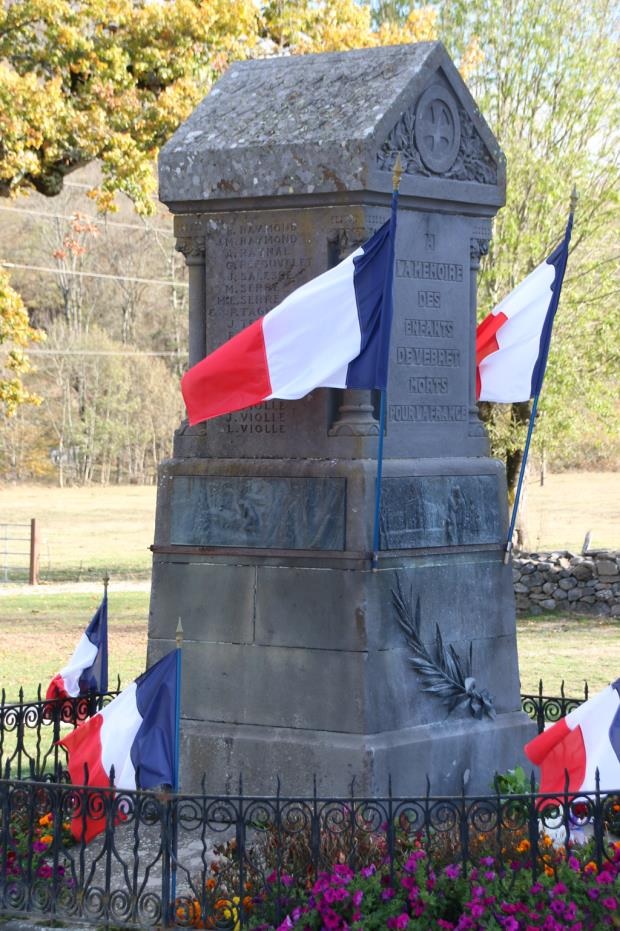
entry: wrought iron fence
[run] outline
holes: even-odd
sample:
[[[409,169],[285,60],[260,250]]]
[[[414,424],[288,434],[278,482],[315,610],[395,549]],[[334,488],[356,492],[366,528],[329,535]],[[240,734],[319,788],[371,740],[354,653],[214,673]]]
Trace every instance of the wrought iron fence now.
[[[119,678],[116,688],[102,695],[94,694],[80,698],[48,701],[43,697],[40,684],[34,701],[26,699],[21,688],[17,702],[6,702],[4,689],[0,696],[0,773],[4,772],[8,763],[13,774],[18,778],[42,778],[63,780],[66,755],[64,749],[55,744],[70,728],[74,728],[83,720],[100,709],[117,695],[121,687]],[[521,694],[522,708],[536,723],[540,734],[547,723],[554,722],[588,698],[588,684],[584,684],[584,697],[566,697],[562,681],[560,696],[545,696],[541,679],[538,694]]]
[[[56,742],[70,730],[98,711],[120,692],[120,677],[115,688],[103,694],[95,693],[75,698],[46,700],[42,695],[41,685],[38,686],[36,699],[27,700],[21,687],[17,702],[7,702],[4,688],[0,695],[0,774],[8,770],[18,778],[54,779],[62,780],[66,758],[64,748],[58,746]]]
[[[539,682],[538,694],[521,694],[522,708],[537,725],[538,733],[542,733],[547,723],[554,723],[583,703],[588,700],[589,692],[588,683],[584,681],[584,692],[583,697],[569,697],[565,695],[564,681],[562,681],[560,689],[560,696],[545,696],[544,691],[542,678]]]
[[[109,928],[195,927],[229,929],[278,926],[302,900],[306,889],[327,869],[369,870],[374,863],[389,885],[423,849],[428,875],[449,865],[462,877],[474,879],[476,864],[493,862],[503,894],[509,895],[523,869],[530,885],[552,866],[546,826],[563,827],[565,859],[570,855],[573,831],[587,819],[591,825],[591,862],[617,883],[620,872],[617,850],[609,845],[605,830],[612,816],[613,799],[597,791],[580,794],[578,799],[537,795],[444,798],[431,797],[337,798],[302,798],[231,796],[187,795],[91,788],[8,779],[0,782],[0,914],[35,915],[67,921],[85,921]],[[79,840],[90,821],[99,824],[103,831],[86,845]],[[78,842],[70,841],[70,822]]]

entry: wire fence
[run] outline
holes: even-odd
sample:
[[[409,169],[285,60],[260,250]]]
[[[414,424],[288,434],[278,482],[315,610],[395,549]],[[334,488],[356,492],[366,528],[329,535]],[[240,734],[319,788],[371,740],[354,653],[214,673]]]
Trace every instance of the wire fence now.
[[[5,582],[17,580],[27,580],[31,584],[37,584],[39,579],[40,556],[39,545],[39,535],[37,522],[34,517],[27,523],[0,523],[0,577]]]

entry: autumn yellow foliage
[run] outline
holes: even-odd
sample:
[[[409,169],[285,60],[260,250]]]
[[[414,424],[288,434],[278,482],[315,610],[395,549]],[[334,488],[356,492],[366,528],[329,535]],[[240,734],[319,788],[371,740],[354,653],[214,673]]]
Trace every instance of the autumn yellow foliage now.
[[[44,338],[44,334],[30,326],[27,310],[19,294],[10,286],[8,274],[0,269],[0,412],[7,416],[12,416],[20,404],[27,403],[40,404],[40,399],[25,389],[20,377],[30,370],[30,364],[23,351],[32,341],[39,341]]]

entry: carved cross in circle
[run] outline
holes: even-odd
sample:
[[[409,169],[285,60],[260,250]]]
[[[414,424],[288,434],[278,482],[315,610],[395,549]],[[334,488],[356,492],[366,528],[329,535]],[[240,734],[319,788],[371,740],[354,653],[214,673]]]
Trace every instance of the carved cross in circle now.
[[[415,139],[418,150],[424,164],[433,172],[442,173],[448,170],[454,162],[458,153],[461,137],[460,120],[456,103],[450,91],[441,85],[435,84],[426,89],[417,103],[415,119]]]
[[[430,148],[437,154],[443,154],[450,145],[454,137],[454,125],[449,112],[443,101],[436,100],[431,103],[426,112],[426,118],[428,125],[428,129],[425,134],[425,138],[430,141]]]

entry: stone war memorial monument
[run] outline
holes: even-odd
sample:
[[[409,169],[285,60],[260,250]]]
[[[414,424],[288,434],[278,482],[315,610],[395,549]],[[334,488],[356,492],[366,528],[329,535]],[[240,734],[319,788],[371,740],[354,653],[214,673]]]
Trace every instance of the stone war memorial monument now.
[[[357,794],[386,794],[390,775],[395,794],[424,794],[428,775],[433,794],[487,791],[494,773],[518,764],[533,727],[521,711],[511,567],[502,562],[507,512],[504,468],[492,458],[475,402],[476,280],[480,257],[489,247],[492,217],[505,201],[504,156],[441,43],[412,45],[235,63],[162,150],[159,166],[160,198],[175,215],[176,244],[189,265],[189,363],[193,365],[300,286],[346,257],[389,218],[393,168],[399,152],[402,166],[394,276],[394,308],[388,380],[378,569],[371,566],[379,422],[376,392],[320,388],[298,401],[276,400],[176,431],[173,458],[160,465],[149,630],[150,663],[172,647],[177,616],[185,629],[181,732],[181,788],[196,791],[204,772],[209,793],[235,790],[242,773],[246,792],[273,794],[279,774],[284,794],[309,794],[315,774],[320,794],[347,794],[354,776]],[[427,671],[444,678],[455,652],[461,681],[438,694]]]

